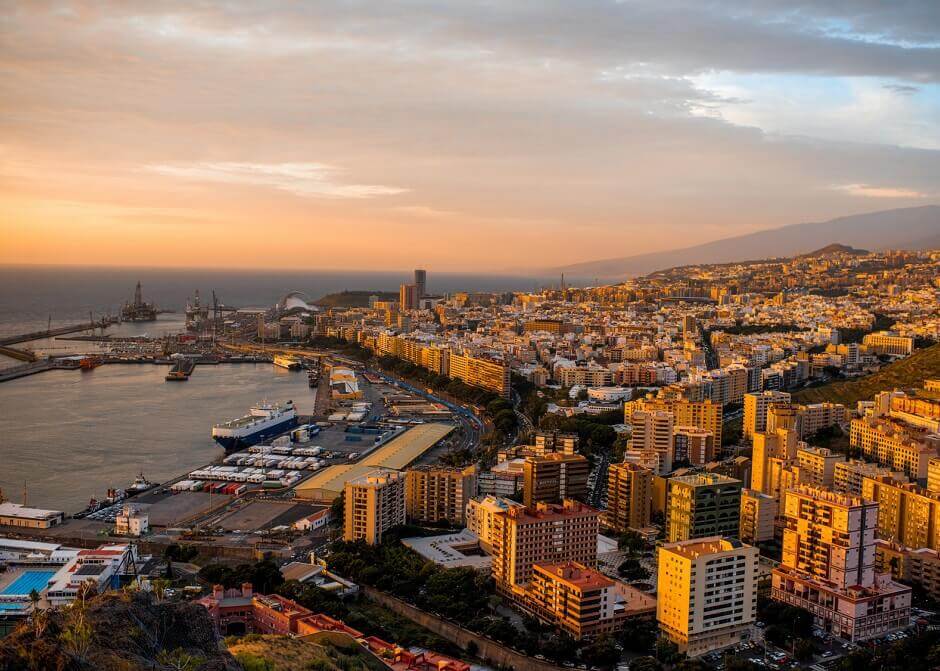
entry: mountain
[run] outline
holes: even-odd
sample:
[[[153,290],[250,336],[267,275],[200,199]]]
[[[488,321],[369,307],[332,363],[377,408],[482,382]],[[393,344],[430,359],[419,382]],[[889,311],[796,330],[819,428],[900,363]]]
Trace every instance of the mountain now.
[[[843,245],[862,247],[869,250],[934,248],[940,246],[940,205],[929,205],[920,207],[897,209],[843,217],[823,222],[790,225],[674,250],[586,262],[548,270],[547,274],[565,273],[568,277],[599,278],[621,278],[643,274],[678,266],[708,263],[720,263],[776,257],[789,257],[809,253],[823,244],[838,240]]]
[[[847,254],[858,256],[864,255],[869,253],[867,250],[857,249],[850,246],[837,243],[833,243],[821,248],[805,254],[800,255],[799,258],[809,258],[820,257],[838,253]]]

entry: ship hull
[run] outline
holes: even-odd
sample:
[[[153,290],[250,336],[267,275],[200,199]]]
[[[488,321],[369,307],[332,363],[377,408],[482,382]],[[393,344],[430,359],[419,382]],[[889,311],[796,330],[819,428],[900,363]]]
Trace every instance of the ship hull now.
[[[297,425],[297,419],[296,416],[270,425],[256,432],[238,436],[232,435],[213,435],[213,440],[228,452],[238,451],[272,438],[285,432]]]

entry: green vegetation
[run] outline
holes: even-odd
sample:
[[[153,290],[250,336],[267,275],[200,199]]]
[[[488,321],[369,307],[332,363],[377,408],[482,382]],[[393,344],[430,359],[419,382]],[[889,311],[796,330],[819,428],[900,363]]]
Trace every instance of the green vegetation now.
[[[547,430],[555,430],[579,434],[579,451],[587,456],[596,449],[609,450],[616,440],[617,435],[613,428],[613,424],[622,424],[624,419],[622,410],[615,410],[593,415],[582,414],[571,417],[566,417],[559,415],[544,415],[540,422],[540,428]]]
[[[804,328],[788,323],[779,323],[775,324],[739,324],[729,327],[721,327],[713,330],[735,335],[750,335],[777,332],[789,332],[806,330]]]
[[[379,291],[346,290],[328,294],[315,301],[315,304],[322,307],[368,307],[370,297],[374,295],[381,301],[387,301],[398,300],[399,296],[397,292]]]
[[[940,343],[915,351],[912,355],[904,359],[887,365],[877,372],[853,381],[839,381],[817,387],[804,389],[794,394],[794,400],[803,403],[812,403],[828,401],[854,406],[858,401],[871,399],[877,392],[899,388],[922,387],[925,380],[940,377]]]
[[[832,667],[833,671],[870,671],[876,669],[880,671],[906,671],[916,669],[933,669],[940,666],[940,631],[926,631],[892,643],[879,644],[872,648],[862,648],[841,659]]]
[[[219,584],[228,589],[240,587],[244,583],[249,583],[253,585],[255,591],[262,593],[268,593],[274,591],[284,580],[276,564],[268,559],[254,564],[241,564],[233,568],[224,564],[214,563],[206,565],[199,570],[198,575],[200,580],[210,585]]]
[[[146,669],[175,669],[179,671],[232,668],[232,659],[222,650],[212,622],[204,606],[190,602],[166,602],[146,593],[130,591],[113,591],[102,595],[86,594],[69,607],[42,611],[0,641],[0,670],[47,671],[54,669],[73,671],[134,671]]]
[[[304,640],[283,636],[251,634],[240,638],[227,637],[226,642],[228,648],[245,671],[377,671],[385,667],[373,655],[348,638],[345,644],[324,639]]]

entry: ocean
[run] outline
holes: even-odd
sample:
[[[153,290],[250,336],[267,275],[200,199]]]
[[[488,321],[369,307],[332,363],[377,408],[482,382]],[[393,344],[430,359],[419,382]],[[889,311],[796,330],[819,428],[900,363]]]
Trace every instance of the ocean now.
[[[142,365],[107,365],[88,371],[52,371],[0,384],[0,488],[8,499],[20,502],[25,487],[30,505],[76,512],[85,506],[92,495],[102,496],[109,487],[126,487],[141,470],[151,480],[161,481],[205,464],[223,454],[210,438],[211,425],[246,414],[251,405],[265,399],[276,401],[294,400],[302,412],[310,412],[314,398],[303,373],[285,371],[266,364],[200,365],[186,383],[165,383],[166,366]],[[214,289],[224,304],[240,307],[269,307],[289,291],[302,291],[312,300],[343,289],[396,291],[399,284],[413,279],[410,273],[355,273],[134,269],[5,267],[0,268],[0,336],[45,329],[51,316],[53,326],[88,320],[89,310],[96,315],[117,312],[123,303],[132,298],[136,281],[141,281],[145,299],[177,313],[162,314],[156,323],[127,323],[108,329],[108,334],[158,334],[182,330],[185,301],[197,287],[205,301]],[[428,272],[429,292],[528,290],[551,283],[548,279],[460,274],[437,274]],[[56,339],[44,339],[22,344],[40,353],[72,354],[94,350],[94,343]],[[0,356],[0,366],[20,363]]]

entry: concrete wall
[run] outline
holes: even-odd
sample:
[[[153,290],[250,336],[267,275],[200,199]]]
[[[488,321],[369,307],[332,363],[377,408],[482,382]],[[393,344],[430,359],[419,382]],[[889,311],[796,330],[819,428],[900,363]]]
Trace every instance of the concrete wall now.
[[[519,653],[490,639],[461,627],[454,623],[423,611],[397,598],[370,587],[361,586],[362,593],[371,600],[407,618],[464,649],[472,641],[476,643],[478,656],[492,666],[499,666],[519,671],[567,671],[561,667]]]

